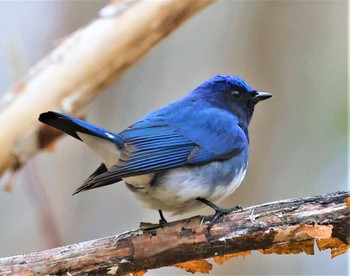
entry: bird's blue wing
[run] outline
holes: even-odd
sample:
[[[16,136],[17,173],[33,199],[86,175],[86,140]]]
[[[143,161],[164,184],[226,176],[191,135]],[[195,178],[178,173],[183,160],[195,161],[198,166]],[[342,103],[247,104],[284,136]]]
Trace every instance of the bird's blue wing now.
[[[163,170],[186,165],[187,159],[191,152],[196,146],[194,142],[177,132],[172,126],[168,125],[163,121],[155,120],[157,121],[144,121],[131,126],[120,134],[125,142],[125,146],[121,152],[121,155],[117,163],[109,172],[120,177],[125,177]]]
[[[238,124],[238,121],[230,114],[216,109],[211,111],[199,112],[188,118],[188,122],[181,122],[176,119],[162,117],[148,118],[133,125],[119,134],[125,142],[124,147],[121,152],[121,156],[116,165],[103,174],[97,176],[93,179],[94,185],[102,186],[104,182],[111,182],[115,179],[123,178],[150,173],[152,173],[185,165],[197,165],[220,160],[226,159],[240,152],[248,142],[245,134]]]

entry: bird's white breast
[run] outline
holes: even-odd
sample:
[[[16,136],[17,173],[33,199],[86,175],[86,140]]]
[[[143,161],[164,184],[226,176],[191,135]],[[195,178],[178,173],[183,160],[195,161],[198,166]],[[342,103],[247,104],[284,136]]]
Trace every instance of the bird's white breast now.
[[[232,173],[233,177],[218,178],[214,177],[207,177],[206,173],[202,174],[201,170],[213,169],[216,165],[220,171],[220,168],[216,162],[194,169],[190,167],[183,167],[170,170],[156,177],[153,183],[142,185],[142,187],[134,185],[126,180],[127,183],[133,186],[131,189],[140,201],[144,203],[148,208],[170,212],[174,215],[199,209],[206,206],[195,199],[199,196],[213,202],[218,202],[234,192],[241,183],[245,176],[246,172],[246,166]]]

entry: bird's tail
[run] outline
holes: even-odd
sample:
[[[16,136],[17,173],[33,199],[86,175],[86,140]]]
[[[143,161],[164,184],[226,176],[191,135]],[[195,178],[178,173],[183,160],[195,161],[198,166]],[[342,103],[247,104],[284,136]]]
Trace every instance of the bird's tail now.
[[[101,138],[108,141],[113,142],[118,148],[122,148],[124,144],[122,138],[118,135],[114,133],[84,121],[65,114],[61,114],[53,111],[50,111],[45,113],[40,114],[39,121],[50,126],[55,128],[73,137],[82,141],[83,139],[78,135],[81,133],[94,136],[94,137]]]
[[[120,150],[124,145],[124,141],[119,135],[84,121],[65,114],[55,113],[57,112],[48,111],[50,112],[42,113],[39,117],[39,121],[40,121],[59,130],[68,134],[73,137],[82,141],[93,151],[99,156],[104,164],[108,169],[114,165],[115,165],[120,155]]]

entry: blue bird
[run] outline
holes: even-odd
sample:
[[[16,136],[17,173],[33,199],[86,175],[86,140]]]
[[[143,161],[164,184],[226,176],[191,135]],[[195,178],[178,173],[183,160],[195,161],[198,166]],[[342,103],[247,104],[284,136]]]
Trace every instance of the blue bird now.
[[[149,208],[158,210],[161,218],[160,223],[167,223],[162,212],[170,212],[174,215],[195,210],[207,205],[215,209],[215,215],[211,221],[210,226],[219,217],[234,209],[223,209],[214,204],[231,194],[237,189],[245,176],[248,164],[249,141],[248,130],[248,125],[252,117],[255,105],[260,101],[270,98],[271,94],[264,92],[257,92],[240,77],[228,75],[217,75],[202,83],[187,96],[148,114],[121,132],[117,134],[68,115],[49,111],[40,115],[39,121],[58,129],[84,142],[102,159],[102,163],[74,193],[109,185],[123,180],[136,197]]]

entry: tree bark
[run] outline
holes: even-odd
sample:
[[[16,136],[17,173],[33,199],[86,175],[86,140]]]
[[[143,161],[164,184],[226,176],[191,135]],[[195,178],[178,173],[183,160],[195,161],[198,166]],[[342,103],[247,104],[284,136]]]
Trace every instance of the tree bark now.
[[[214,257],[216,262],[221,263],[231,257],[238,255],[248,255],[250,250],[258,250],[262,253],[295,254],[301,252],[313,254],[315,238],[320,250],[331,248],[333,257],[344,253],[349,249],[350,237],[350,192],[338,192],[321,196],[282,200],[246,208],[241,212],[232,213],[226,216],[213,226],[209,233],[207,226],[208,217],[199,216],[169,223],[163,227],[155,225],[143,225],[142,228],[119,235],[80,243],[28,254],[0,259],[0,274],[33,275],[59,274],[72,275],[94,274],[105,275],[123,275],[130,273],[167,266],[177,266],[192,272],[209,270],[212,266],[202,259]]]
[[[149,1],[145,0],[123,1],[114,0],[106,7],[100,11],[99,18],[84,28],[77,31],[68,37],[54,50],[34,67],[30,71],[24,79],[6,93],[0,103],[0,123],[3,135],[0,135],[0,175],[9,169],[13,171],[19,168],[30,158],[60,135],[60,133],[38,124],[37,119],[40,113],[50,110],[62,111],[76,116],[81,114],[81,109],[139,60],[164,38],[197,12],[212,2],[213,0],[189,1]]]

